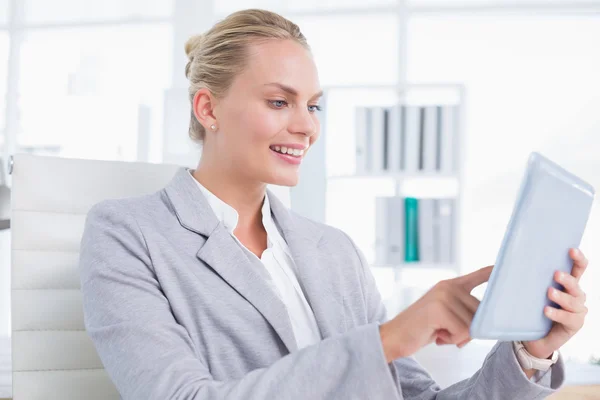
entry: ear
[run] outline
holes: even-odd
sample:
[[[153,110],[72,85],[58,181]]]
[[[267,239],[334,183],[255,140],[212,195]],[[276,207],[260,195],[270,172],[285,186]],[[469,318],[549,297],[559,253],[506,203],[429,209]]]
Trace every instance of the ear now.
[[[211,126],[216,126],[217,122],[214,113],[214,107],[215,103],[214,98],[210,92],[207,88],[203,88],[198,90],[194,96],[192,106],[195,116],[199,122],[204,127],[206,131],[213,131],[216,129],[211,129]]]

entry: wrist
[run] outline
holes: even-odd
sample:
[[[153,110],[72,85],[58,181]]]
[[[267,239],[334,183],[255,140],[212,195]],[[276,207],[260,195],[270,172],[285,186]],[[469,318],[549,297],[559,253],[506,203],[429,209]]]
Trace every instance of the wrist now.
[[[379,325],[380,334],[384,355],[388,364],[397,359],[401,357],[400,352],[397,345],[394,337],[390,328],[389,322]]]
[[[537,358],[544,359],[550,359],[554,353],[554,351],[549,351],[545,349],[541,349],[537,346],[531,342],[524,341],[523,344],[528,353]]]

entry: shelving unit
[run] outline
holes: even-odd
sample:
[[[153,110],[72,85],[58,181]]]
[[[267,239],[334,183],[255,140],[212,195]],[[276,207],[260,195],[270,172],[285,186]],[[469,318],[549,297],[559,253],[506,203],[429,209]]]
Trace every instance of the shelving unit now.
[[[357,240],[357,244],[364,251],[377,279],[379,274],[378,285],[386,303],[389,316],[398,312],[414,299],[402,299],[414,289],[424,292],[440,279],[459,275],[461,262],[460,242],[461,200],[463,180],[463,169],[465,97],[465,88],[462,84],[446,83],[432,84],[384,85],[324,86],[325,114],[323,129],[329,148],[332,144],[338,152],[343,152],[344,156],[339,156],[333,172],[326,174],[327,192],[332,185],[351,183],[358,184],[380,180],[386,181],[393,185],[393,191],[387,191],[385,195],[422,198],[455,198],[455,222],[453,229],[453,250],[455,258],[453,263],[404,262],[397,265],[375,265],[373,254],[374,240]],[[452,173],[423,171],[406,172],[356,173],[356,169],[350,170],[347,165],[353,165],[356,159],[354,151],[356,131],[349,126],[348,120],[354,121],[354,106],[391,106],[396,104],[422,105],[431,104],[453,104],[458,106],[458,116],[454,157],[456,170]],[[328,107],[334,107],[339,103],[346,103],[340,106],[339,115],[330,115],[337,110],[330,111]],[[347,219],[357,218],[356,209],[347,214]],[[375,229],[367,228],[370,238],[374,239]],[[354,226],[350,229],[365,230],[360,226]],[[332,150],[327,150],[328,157],[332,157]],[[373,203],[378,194],[373,193]],[[336,129],[343,131],[342,135]],[[352,205],[352,199],[347,200]]]

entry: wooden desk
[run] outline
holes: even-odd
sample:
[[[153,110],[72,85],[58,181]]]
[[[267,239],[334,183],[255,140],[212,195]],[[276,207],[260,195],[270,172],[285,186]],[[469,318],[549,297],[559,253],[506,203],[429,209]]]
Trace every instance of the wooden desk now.
[[[548,400],[600,400],[600,385],[598,386],[578,386],[566,387],[552,396],[548,397]]]

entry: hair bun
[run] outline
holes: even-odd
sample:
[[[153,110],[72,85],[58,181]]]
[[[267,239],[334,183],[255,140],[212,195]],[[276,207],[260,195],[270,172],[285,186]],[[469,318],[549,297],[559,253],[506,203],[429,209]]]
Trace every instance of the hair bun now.
[[[203,34],[199,34],[193,36],[189,38],[185,44],[185,51],[188,58],[190,62],[192,62],[194,58],[194,54],[195,50],[199,48],[204,39],[204,35]]]

